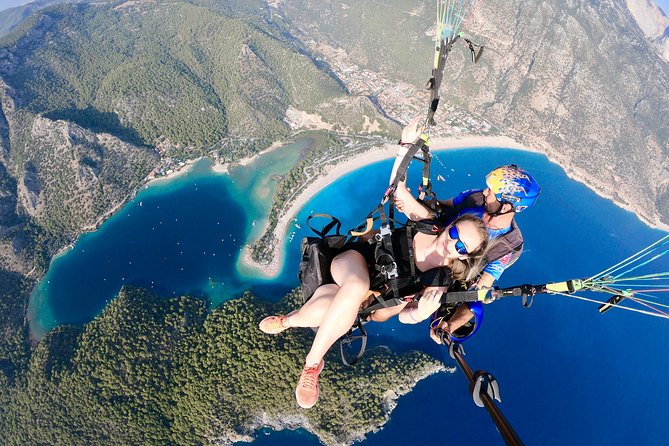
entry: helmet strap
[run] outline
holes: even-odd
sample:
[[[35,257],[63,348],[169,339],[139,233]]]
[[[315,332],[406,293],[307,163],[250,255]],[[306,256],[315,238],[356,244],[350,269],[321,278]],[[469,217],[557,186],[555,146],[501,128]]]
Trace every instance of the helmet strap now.
[[[486,211],[490,217],[495,217],[511,213],[514,213],[515,211],[514,207],[510,204],[509,203],[510,208],[510,209],[506,211],[502,211],[503,207],[504,209],[504,204],[509,204],[505,203],[499,202],[500,204],[499,208],[496,211],[492,212]]]

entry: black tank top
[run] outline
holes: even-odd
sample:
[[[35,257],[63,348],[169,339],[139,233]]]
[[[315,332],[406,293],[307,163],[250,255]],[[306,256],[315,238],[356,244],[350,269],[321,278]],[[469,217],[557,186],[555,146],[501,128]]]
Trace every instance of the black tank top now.
[[[414,262],[414,275],[412,273],[410,249],[412,249],[414,231],[405,227],[394,229],[391,237],[393,252],[393,256],[397,265],[398,279],[392,279],[396,281],[400,297],[408,296],[419,292],[426,287],[450,286],[453,282],[451,269],[447,267],[434,268],[423,272],[418,269]],[[371,281],[370,289],[382,292],[386,291],[391,285],[385,277],[376,267],[375,244],[370,244],[366,242],[353,243],[351,248],[361,253],[367,262]],[[407,238],[407,231],[411,234]]]

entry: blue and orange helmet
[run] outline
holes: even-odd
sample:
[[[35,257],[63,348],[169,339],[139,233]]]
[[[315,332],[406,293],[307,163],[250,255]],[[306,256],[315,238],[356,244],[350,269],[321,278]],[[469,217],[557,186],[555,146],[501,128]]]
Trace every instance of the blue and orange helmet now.
[[[534,205],[541,191],[540,187],[534,179],[529,173],[515,165],[512,164],[496,168],[486,176],[486,184],[495,195],[498,201],[502,203],[508,203],[513,206],[516,214]]]

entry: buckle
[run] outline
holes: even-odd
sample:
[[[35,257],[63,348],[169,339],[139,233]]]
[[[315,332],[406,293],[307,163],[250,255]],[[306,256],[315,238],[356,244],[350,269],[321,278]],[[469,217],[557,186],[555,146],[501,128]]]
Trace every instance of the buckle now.
[[[387,279],[394,279],[398,277],[399,275],[397,269],[397,265],[394,261],[390,264],[389,268],[387,265],[382,265],[381,268],[381,272],[385,275]]]
[[[382,225],[380,229],[380,236],[383,237],[387,235],[391,235],[392,233],[391,229],[390,229],[389,225],[385,224],[387,225]]]

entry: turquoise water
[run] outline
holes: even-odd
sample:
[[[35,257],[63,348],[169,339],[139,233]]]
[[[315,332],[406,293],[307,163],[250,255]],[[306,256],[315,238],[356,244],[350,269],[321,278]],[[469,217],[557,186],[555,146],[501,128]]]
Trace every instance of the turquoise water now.
[[[200,161],[188,174],[169,181],[158,182],[143,190],[97,231],[82,235],[72,249],[53,259],[46,275],[33,292],[29,306],[29,316],[32,331],[37,337],[60,323],[85,323],[99,313],[124,284],[143,286],[163,295],[189,294],[208,297],[214,305],[250,289],[269,296],[285,294],[290,288],[281,277],[271,282],[240,275],[232,268],[249,235],[254,235],[267,215],[278,176],[287,173],[314,141],[303,139],[282,149],[269,153],[247,166],[240,166],[230,175],[213,175],[208,161]]]
[[[274,185],[264,174],[251,166],[242,176],[213,176],[204,166],[177,180],[145,190],[97,232],[82,237],[72,250],[54,261],[45,279],[36,289],[31,303],[33,327],[47,329],[57,323],[88,321],[97,314],[123,283],[143,284],[167,295],[184,292],[205,295],[217,303],[249,288],[265,299],[275,299],[298,283],[295,278],[300,237],[306,234],[304,221],[310,212],[329,212],[343,218],[346,228],[358,223],[374,205],[384,189],[391,162],[385,162],[351,173],[319,193],[299,214],[288,241],[284,271],[275,281],[265,281],[237,272],[236,259],[250,232],[258,229],[251,223],[267,212],[266,198]],[[486,321],[477,335],[466,343],[467,359],[474,370],[486,369],[499,380],[503,402],[500,407],[526,444],[558,445],[615,444],[666,444],[665,397],[669,392],[665,371],[669,369],[669,354],[665,346],[669,324],[664,320],[615,309],[601,316],[594,305],[559,296],[538,296],[530,310],[511,298],[486,306]],[[526,238],[526,250],[520,261],[503,276],[500,285],[566,280],[594,274],[664,235],[661,231],[650,229],[632,215],[566,177],[562,169],[538,154],[498,149],[439,151],[432,175],[443,175],[446,181],[434,184],[441,197],[449,197],[464,189],[481,187],[485,173],[498,165],[514,162],[531,171],[544,188],[536,208],[517,216]],[[386,446],[443,441],[449,444],[502,444],[485,411],[473,405],[464,376],[459,373],[429,377],[400,401],[388,424],[379,433],[371,434],[365,444]],[[368,324],[371,345],[386,344],[399,351],[419,348],[453,363],[426,335],[427,327],[405,326],[393,321],[383,324]],[[317,445],[317,440],[308,433],[262,431],[256,444]],[[656,271],[669,270],[667,259],[655,264]],[[272,170],[277,160],[266,165]],[[416,170],[409,178],[419,178]]]

